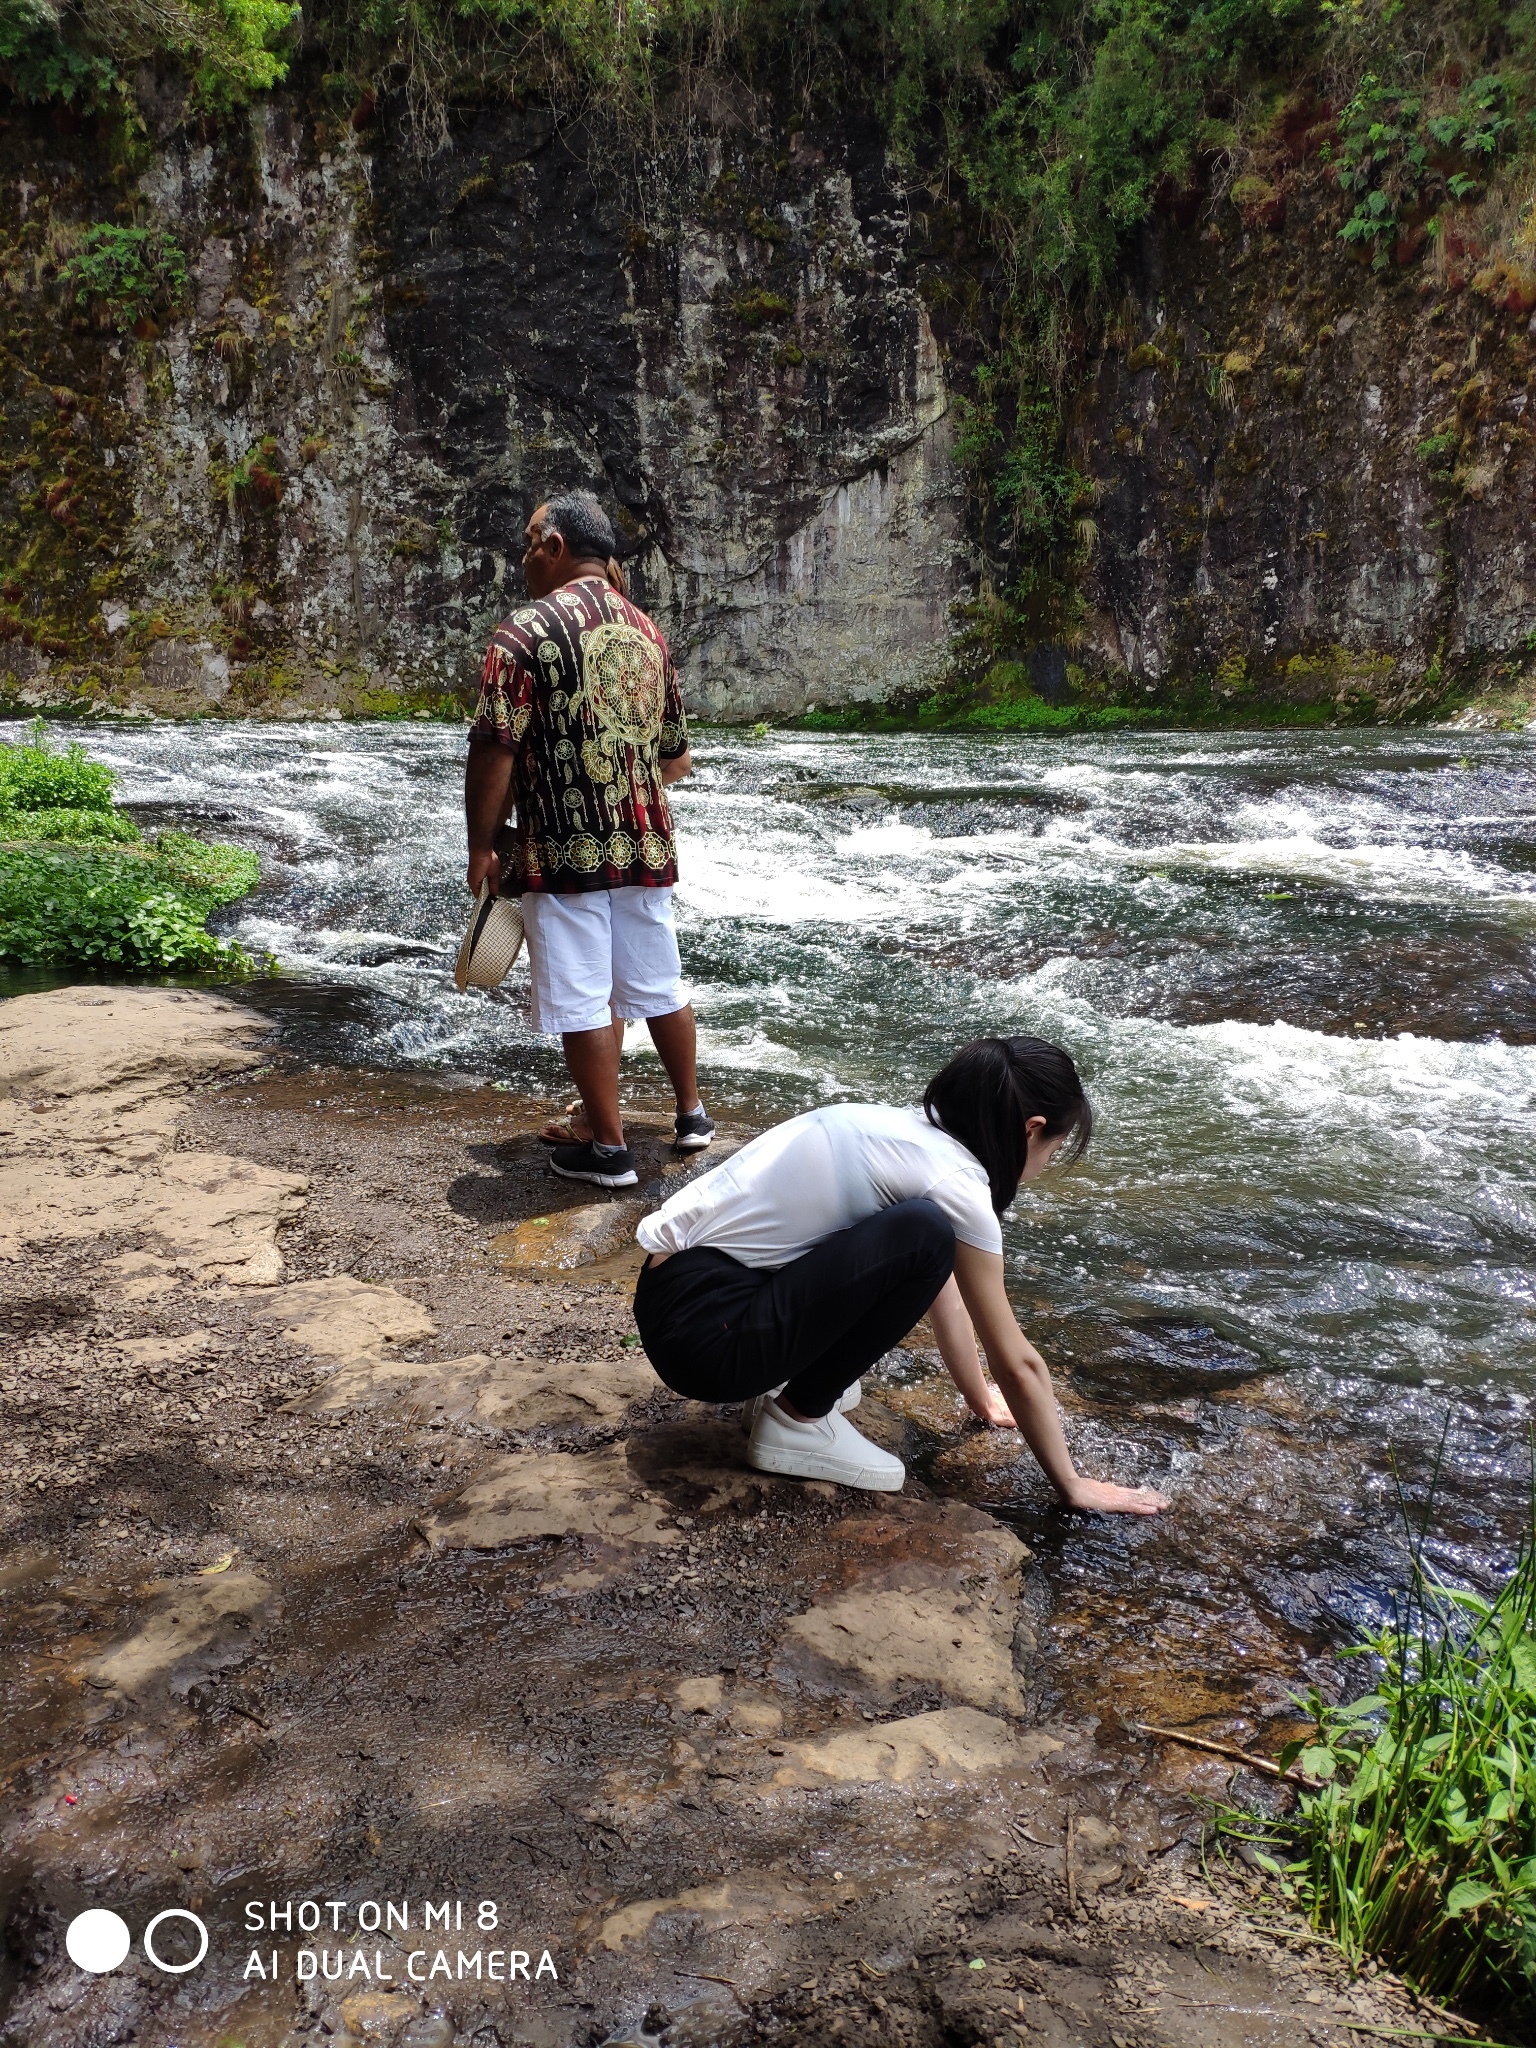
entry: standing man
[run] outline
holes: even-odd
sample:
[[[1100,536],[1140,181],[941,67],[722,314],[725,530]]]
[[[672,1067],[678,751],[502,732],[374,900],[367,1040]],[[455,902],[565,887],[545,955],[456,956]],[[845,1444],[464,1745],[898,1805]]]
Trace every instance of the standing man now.
[[[626,597],[612,525],[592,493],[573,490],[541,504],[528,521],[523,565],[530,602],[503,621],[489,643],[466,767],[465,799],[471,895],[485,882],[520,893],[530,963],[532,1020],[536,1029],[561,1036],[567,1063],[586,1112],[591,1138],[552,1149],[555,1173],[610,1189],[633,1186],[639,1178],[623,1132],[618,1096],[620,1044],[611,1019],[644,1019],[676,1093],[675,1146],[685,1153],[704,1149],[715,1133],[697,1093],[695,1021],[683,987],[671,906],[676,870],[673,825],[664,787],[692,771],[686,722],[668,644],[651,620]],[[511,841],[506,869],[498,849]]]

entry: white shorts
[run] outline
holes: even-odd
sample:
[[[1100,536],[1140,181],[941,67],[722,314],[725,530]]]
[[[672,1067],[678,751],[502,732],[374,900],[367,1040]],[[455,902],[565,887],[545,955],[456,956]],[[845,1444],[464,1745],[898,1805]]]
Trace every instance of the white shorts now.
[[[624,887],[567,894],[530,890],[519,898],[527,937],[531,987],[531,1021],[538,1031],[555,1035],[607,1027],[611,1013],[630,1022],[664,1016],[684,1007],[690,998],[683,982],[673,919],[671,888]]]

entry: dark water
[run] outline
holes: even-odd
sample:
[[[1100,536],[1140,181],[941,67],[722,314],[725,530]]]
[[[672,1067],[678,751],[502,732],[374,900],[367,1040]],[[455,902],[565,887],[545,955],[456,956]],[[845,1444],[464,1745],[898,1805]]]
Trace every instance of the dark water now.
[[[1536,738],[1391,732],[1022,740],[701,735],[698,778],[678,796],[683,872],[679,913],[711,1104],[759,1122],[831,1098],[913,1099],[952,1046],[983,1030],[1038,1031],[1067,1043],[1089,1078],[1101,1120],[1091,1162],[1022,1199],[1009,1232],[1011,1281],[1027,1325],[1069,1388],[1082,1461],[1096,1472],[1163,1485],[1178,1512],[1155,1525],[1090,1525],[1059,1516],[1018,1440],[959,1432],[940,1386],[910,1396],[929,1421],[933,1476],[1011,1516],[1041,1554],[1040,1596],[1054,1611],[1052,1682],[1089,1701],[1110,1671],[1135,1679],[1142,1710],[1220,1713],[1278,1702],[1326,1647],[1379,1614],[1403,1565],[1397,1489],[1427,1521],[1441,1568],[1475,1582],[1507,1560],[1527,1494],[1527,1420],[1536,1356]],[[285,973],[255,991],[298,1052],[317,1061],[455,1070],[558,1091],[559,1063],[522,1020],[517,983],[497,998],[456,996],[447,973],[462,918],[461,734],[441,726],[209,725],[94,730],[140,819],[193,824],[259,849],[269,878],[232,920],[245,944],[274,952]]]

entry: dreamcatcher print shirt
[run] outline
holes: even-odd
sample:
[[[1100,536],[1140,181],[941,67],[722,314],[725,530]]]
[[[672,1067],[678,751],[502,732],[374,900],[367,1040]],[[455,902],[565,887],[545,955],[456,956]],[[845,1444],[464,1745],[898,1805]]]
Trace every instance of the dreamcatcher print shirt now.
[[[497,843],[511,842],[504,859],[508,889],[569,893],[636,886],[664,888],[677,880],[673,825],[659,762],[681,756],[689,746],[686,720],[668,644],[651,620],[597,574],[574,581],[512,613],[495,631],[486,655],[472,736],[496,741],[512,750],[514,821]]]

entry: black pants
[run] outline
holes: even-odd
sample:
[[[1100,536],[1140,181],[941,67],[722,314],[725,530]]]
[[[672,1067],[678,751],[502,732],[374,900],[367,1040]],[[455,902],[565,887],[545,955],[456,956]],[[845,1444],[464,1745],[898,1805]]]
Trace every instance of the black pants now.
[[[648,1264],[639,1277],[633,1311],[644,1348],[660,1379],[684,1397],[720,1403],[747,1400],[787,1381],[785,1396],[804,1416],[828,1414],[843,1391],[908,1333],[937,1297],[953,1269],[955,1241],[952,1225],[937,1205],[923,1198],[896,1204],[828,1238],[777,1272],[749,1267],[717,1250],[703,1246],[674,1254],[658,1268]]]

